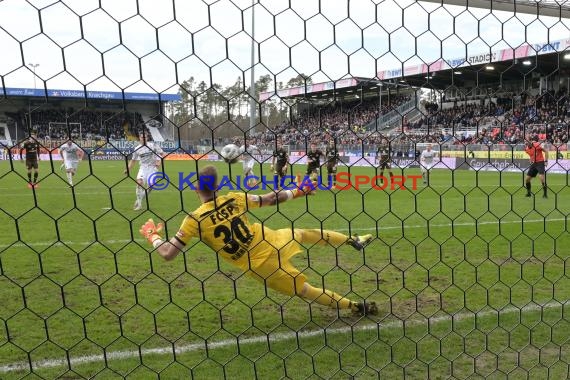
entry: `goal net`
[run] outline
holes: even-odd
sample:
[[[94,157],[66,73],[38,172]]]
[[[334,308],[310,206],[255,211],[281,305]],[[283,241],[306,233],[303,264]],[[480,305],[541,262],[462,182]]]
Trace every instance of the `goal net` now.
[[[569,1],[507,0],[260,0],[0,1],[0,113],[24,128],[39,119],[38,136],[51,135],[59,140],[84,139],[84,157],[77,167],[54,167],[44,146],[38,163],[31,154],[26,166],[13,164],[22,149],[37,149],[29,130],[0,163],[0,379],[118,378],[151,379],[285,378],[290,379],[570,379],[570,223],[570,30]],[[264,149],[262,156],[229,165],[215,153],[235,140]],[[270,168],[277,140],[289,154],[287,173],[276,173]],[[321,186],[313,192],[311,180],[284,189],[278,178],[288,181],[318,170]],[[314,144],[323,152],[332,141],[341,160],[337,168],[309,148]],[[174,141],[149,142],[141,132],[149,127],[160,135],[172,136]],[[237,188],[249,172],[260,178],[257,189]],[[149,116],[165,123],[160,130],[145,122]]]
[[[71,138],[81,140],[86,137],[83,133],[82,127],[82,123],[74,122],[67,123],[55,122],[49,122],[48,132],[50,137],[52,138],[60,140]]]

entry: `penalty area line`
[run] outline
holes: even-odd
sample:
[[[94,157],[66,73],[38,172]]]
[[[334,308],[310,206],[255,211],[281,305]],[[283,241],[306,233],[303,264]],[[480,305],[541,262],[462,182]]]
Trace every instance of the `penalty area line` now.
[[[474,318],[483,318],[515,313],[536,312],[546,309],[564,308],[567,301],[562,302],[550,302],[542,304],[533,304],[519,308],[512,306],[499,310],[487,310],[476,313],[459,313],[455,315],[447,315],[438,317],[406,320],[400,320],[383,323],[367,324],[363,326],[334,328],[323,330],[319,330],[271,334],[240,339],[240,338],[209,342],[190,344],[178,347],[160,347],[148,349],[117,351],[108,352],[104,354],[79,356],[66,359],[49,359],[32,362],[16,362],[0,366],[0,373],[5,373],[30,370],[30,364],[34,371],[42,369],[58,367],[69,367],[80,365],[124,359],[137,358],[142,359],[143,356],[150,355],[184,354],[201,350],[209,350],[238,345],[244,345],[264,343],[273,343],[292,340],[309,338],[327,334],[331,335],[353,333],[384,329],[402,329],[405,323],[406,327],[445,322],[459,322]]]

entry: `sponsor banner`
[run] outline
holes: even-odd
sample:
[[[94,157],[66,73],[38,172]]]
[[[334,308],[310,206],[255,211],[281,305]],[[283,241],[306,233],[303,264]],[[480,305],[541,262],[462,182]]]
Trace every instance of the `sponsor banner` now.
[[[219,155],[215,153],[213,155],[212,153],[208,154],[199,154],[177,153],[171,153],[171,154],[166,155],[165,160],[174,160],[178,161],[185,160],[199,160],[216,161],[220,161],[221,159]]]
[[[393,157],[391,160],[391,164],[393,168],[399,168],[403,169],[408,168],[420,168],[420,162],[414,158],[398,157]],[[373,167],[378,166],[376,163],[376,159],[374,156],[360,157],[352,156],[346,161],[342,161],[348,166],[366,166]],[[441,161],[436,159],[433,164],[432,169],[455,169],[457,160],[454,158],[444,157]]]
[[[133,153],[134,149],[114,150],[116,149],[99,149],[95,150],[87,150],[87,153],[91,155],[91,156],[102,155],[119,155],[124,157]]]
[[[349,166],[369,166],[367,167],[377,166],[375,155],[364,156],[364,157],[359,154],[350,152],[340,152],[340,160],[339,164]],[[412,167],[419,168],[420,166],[419,162],[412,157],[393,157],[391,161],[393,167],[408,168]],[[306,152],[290,152],[289,163],[296,165],[306,165],[307,161]],[[440,161],[435,161],[434,168],[446,168],[451,169],[455,168],[456,159],[451,157],[445,157]],[[270,155],[263,160],[261,156],[256,158],[258,162],[271,163],[272,156]],[[326,159],[321,159],[321,165],[326,165]]]
[[[120,140],[109,140],[109,143],[102,145],[110,149],[114,148],[119,149],[132,149],[136,147],[139,143],[138,141]],[[166,141],[162,142],[152,142],[164,150],[173,150],[178,148],[177,143],[172,141]]]
[[[516,159],[491,159],[471,158],[466,159],[457,159],[457,168],[459,169],[477,171],[490,171],[513,172],[521,172],[527,169],[530,164],[528,160]]]
[[[462,159],[469,159],[473,158],[486,159],[515,159],[528,160],[529,156],[525,152],[521,150],[517,150],[511,151],[512,150],[498,151],[468,151],[467,152],[463,151],[443,151],[442,155],[446,157],[454,157]],[[549,158],[554,159],[557,153],[559,159],[570,159],[570,151],[565,150],[556,152],[555,150],[549,150]]]
[[[11,152],[11,158],[13,161],[24,160],[26,155],[25,154],[21,155],[19,153],[15,153]],[[39,160],[42,161],[48,161],[50,160],[50,154],[42,153],[39,156]],[[53,158],[54,156],[51,156],[54,161],[57,158]],[[54,157],[59,157],[61,156],[57,155]],[[61,160],[61,158],[58,159]]]
[[[440,59],[428,65],[424,64],[412,65],[401,68],[385,70],[377,73],[378,79],[388,79],[395,78],[422,73],[426,73],[429,66],[429,72],[434,72],[442,70],[451,69],[500,61],[506,61],[518,58],[532,57],[538,55],[554,53],[567,50],[570,46],[570,39],[564,39],[549,42],[551,43],[529,44],[524,44],[515,48],[509,48],[486,52],[465,57],[449,59]]]
[[[108,100],[129,100],[152,101],[158,101],[160,96],[160,101],[177,101],[181,100],[180,95],[176,94],[141,93],[98,91],[68,90],[55,89],[47,89],[47,97],[70,98],[82,98]],[[4,94],[8,96],[46,97],[46,91],[43,89],[14,88],[0,88],[0,94]]]
[[[104,154],[102,155],[91,155],[89,159],[93,161],[116,161],[125,160],[125,156],[121,155],[116,155]]]
[[[122,151],[118,151],[113,149],[98,149],[96,150],[87,151],[88,157],[85,157],[85,159],[96,160],[125,160],[133,151],[133,149],[127,149]]]
[[[453,157],[461,159],[469,159],[473,158],[482,159],[528,159],[528,155],[523,151],[517,150],[513,151],[509,150],[505,151],[471,151],[443,151],[442,155],[446,157]]]
[[[456,168],[459,169],[477,171],[489,171],[512,172],[524,172],[530,167],[530,161],[527,159],[486,159],[472,158],[470,159],[457,159],[457,164]],[[548,173],[567,174],[570,170],[570,160],[550,160],[546,169]]]
[[[570,171],[570,160],[564,159],[560,159],[558,160],[553,160],[548,162],[547,170],[549,174],[550,173],[566,174],[567,175]]]

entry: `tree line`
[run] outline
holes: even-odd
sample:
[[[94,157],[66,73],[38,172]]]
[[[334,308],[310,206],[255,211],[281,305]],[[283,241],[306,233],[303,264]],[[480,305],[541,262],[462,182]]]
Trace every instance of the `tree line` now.
[[[240,75],[234,83],[225,87],[219,84],[213,84],[209,88],[205,81],[197,82],[193,76],[182,82],[178,93],[181,100],[173,104],[171,119],[178,126],[188,125],[189,127],[206,125],[210,127],[215,127],[229,121],[240,127],[247,127],[249,123],[251,91],[251,87],[244,83],[244,79]],[[259,94],[274,89],[278,90],[288,88],[309,85],[313,83],[311,78],[304,74],[300,74],[285,82],[279,82],[274,85],[272,77],[268,75],[260,76],[255,82],[254,94],[253,98],[256,102],[256,122],[273,125],[286,119],[291,105],[281,101],[269,100],[259,103]]]

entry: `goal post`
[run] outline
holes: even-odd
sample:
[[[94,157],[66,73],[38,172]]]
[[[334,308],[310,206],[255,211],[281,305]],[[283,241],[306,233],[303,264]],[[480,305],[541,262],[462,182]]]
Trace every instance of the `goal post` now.
[[[82,124],[77,122],[70,123],[54,122],[49,122],[48,128],[48,132],[51,138],[53,132],[54,133],[60,131],[64,133],[64,138],[69,138],[71,134],[77,133],[79,137],[79,141],[83,139],[83,135]],[[69,125],[69,130],[68,128]]]

